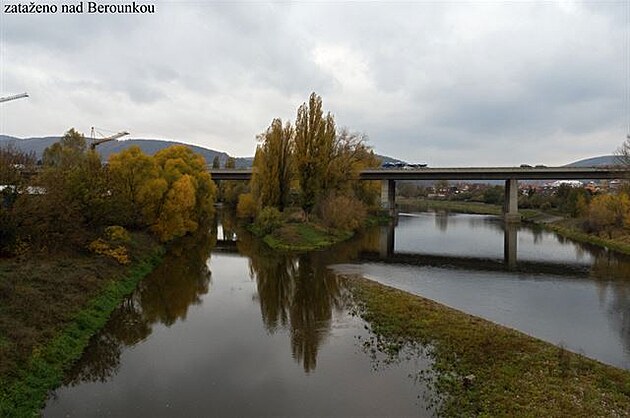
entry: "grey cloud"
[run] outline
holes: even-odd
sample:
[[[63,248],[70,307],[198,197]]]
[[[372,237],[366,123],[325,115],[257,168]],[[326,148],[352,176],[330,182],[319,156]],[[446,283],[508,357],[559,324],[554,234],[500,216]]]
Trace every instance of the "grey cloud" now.
[[[126,129],[182,138],[207,146],[220,142],[227,152],[253,155],[255,135],[264,130],[274,116],[293,119],[297,108],[313,90],[322,95],[326,109],[338,116],[337,123],[368,134],[377,151],[421,161],[428,149],[437,162],[512,160],[509,148],[536,155],[541,151],[522,144],[544,142],[551,151],[564,155],[572,137],[588,138],[600,136],[604,139],[584,151],[603,154],[615,148],[620,141],[614,127],[624,126],[625,44],[625,5],[582,3],[565,10],[552,3],[481,3],[477,2],[413,3],[291,3],[163,2],[155,16],[4,16],[2,41],[4,88],[28,90],[45,97],[29,100],[30,111],[14,106],[5,133],[26,136],[56,134],[60,127],[49,122],[66,116],[74,120],[102,120],[125,125]],[[349,52],[334,69],[320,67],[314,60],[314,50],[320,46]],[[365,65],[362,84],[347,86],[348,77],[337,77],[356,60]],[[38,112],[49,115],[36,124],[26,123]],[[60,95],[72,102],[50,109]]]

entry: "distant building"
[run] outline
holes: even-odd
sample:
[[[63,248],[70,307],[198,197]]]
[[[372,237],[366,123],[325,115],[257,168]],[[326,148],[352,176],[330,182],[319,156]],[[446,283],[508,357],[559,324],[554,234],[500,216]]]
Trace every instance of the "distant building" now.
[[[581,181],[575,180],[558,180],[553,182],[545,184],[545,187],[552,188],[558,188],[562,186],[566,186],[574,188],[580,188],[584,186],[584,185]]]

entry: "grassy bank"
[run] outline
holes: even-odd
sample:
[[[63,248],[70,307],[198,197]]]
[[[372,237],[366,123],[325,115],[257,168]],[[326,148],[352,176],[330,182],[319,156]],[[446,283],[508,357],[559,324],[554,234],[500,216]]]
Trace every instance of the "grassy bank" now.
[[[630,372],[607,366],[518,332],[466,314],[424,298],[416,296],[361,278],[354,277],[349,280],[351,291],[359,307],[359,314],[367,321],[378,338],[378,349],[395,353],[406,341],[430,347],[430,355],[434,361],[435,387],[442,400],[437,412],[444,416],[630,416]]]
[[[443,200],[416,199],[408,198],[397,198],[397,202],[400,208],[407,210],[412,210],[425,211],[429,210],[440,211],[449,211],[463,213],[477,214],[498,215],[502,215],[502,209],[500,206],[477,202],[463,202]]]
[[[327,247],[348,239],[355,235],[351,232],[332,229],[313,223],[285,223],[263,238],[264,242],[273,249],[287,251],[306,251],[319,249]]]
[[[623,253],[630,254],[630,244],[628,241],[630,238],[628,235],[623,235],[616,238],[606,238],[584,232],[570,220],[565,220],[545,225],[549,229],[567,238],[577,241],[589,243]]]
[[[272,249],[283,251],[307,251],[316,250],[328,247],[347,240],[353,237],[357,231],[327,227],[316,221],[305,222],[285,221],[280,222],[273,228],[272,232],[264,235],[261,232],[255,225],[249,225],[248,230],[263,240]],[[391,217],[385,213],[375,213],[370,215],[363,221],[362,228],[368,228],[374,226],[391,222]]]
[[[0,351],[2,362],[0,366],[0,416],[32,416],[37,414],[46,398],[48,391],[60,384],[64,372],[82,353],[91,336],[105,324],[110,314],[125,296],[132,292],[138,283],[161,259],[162,249],[145,235],[135,235],[132,246],[132,262],[129,268],[121,266],[109,258],[76,254],[52,259],[33,259],[18,261],[5,261],[0,264],[0,342]]]

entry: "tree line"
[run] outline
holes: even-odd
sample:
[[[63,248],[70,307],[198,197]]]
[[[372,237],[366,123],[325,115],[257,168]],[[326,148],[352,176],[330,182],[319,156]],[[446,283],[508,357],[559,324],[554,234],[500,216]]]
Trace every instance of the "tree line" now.
[[[216,188],[206,168],[204,158],[183,146],[175,146],[164,149],[151,156],[145,154],[135,146],[113,155],[103,164],[95,151],[88,149],[84,135],[71,128],[60,140],[44,151],[41,170],[31,177],[24,176],[24,172],[34,172],[35,157],[10,147],[0,149],[0,184],[4,185],[0,193],[0,254],[6,256],[18,255],[35,252],[48,252],[90,249],[112,254],[127,237],[127,230],[147,230],[164,243],[198,229],[212,214]]]

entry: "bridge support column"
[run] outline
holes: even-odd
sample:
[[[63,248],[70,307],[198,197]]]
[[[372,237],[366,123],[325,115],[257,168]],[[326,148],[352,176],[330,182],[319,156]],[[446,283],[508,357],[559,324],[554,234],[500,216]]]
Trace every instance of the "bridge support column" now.
[[[387,225],[383,225],[380,227],[379,248],[379,255],[381,259],[386,259],[392,256],[394,252],[395,242],[395,224],[394,220],[390,220]]]
[[[504,231],[504,261],[508,269],[509,270],[513,270],[517,265],[517,249],[518,225],[513,222],[511,223],[506,223]]]
[[[381,180],[381,208],[386,210],[391,217],[395,215],[395,180]]]
[[[518,212],[518,183],[517,179],[508,179],[505,183],[505,191],[503,212],[505,221],[509,223],[512,222],[520,222],[521,218]]]

